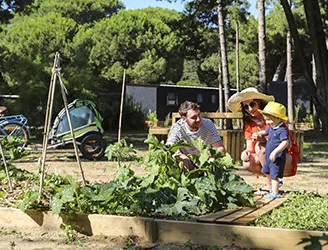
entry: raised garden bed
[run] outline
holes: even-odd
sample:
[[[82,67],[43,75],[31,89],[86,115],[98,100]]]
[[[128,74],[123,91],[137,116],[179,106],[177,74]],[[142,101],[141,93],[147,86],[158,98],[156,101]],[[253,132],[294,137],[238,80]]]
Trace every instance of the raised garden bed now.
[[[245,248],[286,249],[299,249],[310,243],[301,241],[308,240],[312,237],[321,237],[328,232],[270,228],[247,226],[206,223],[182,221],[165,220],[148,218],[105,215],[82,215],[75,217],[71,217],[63,215],[54,215],[50,213],[36,211],[24,213],[18,209],[0,208],[0,222],[3,228],[14,229],[22,231],[26,230],[38,232],[61,231],[60,227],[61,223],[68,223],[72,225],[79,231],[88,235],[127,236],[135,235],[144,240],[149,242],[174,243],[188,243],[210,246],[222,246],[233,245]]]
[[[60,224],[65,223],[72,224],[81,232],[88,235],[103,235],[116,236],[118,232],[122,236],[130,235],[134,234],[148,241],[154,241],[158,240],[165,243],[172,242],[178,242],[183,244],[188,242],[205,245],[236,245],[242,247],[261,247],[265,248],[284,249],[300,248],[308,243],[297,246],[296,244],[302,241],[302,239],[309,239],[310,235],[316,239],[322,238],[324,232],[287,229],[282,229],[264,228],[248,226],[244,227],[233,225],[215,225],[211,222],[207,223],[200,222],[182,221],[163,220],[151,218],[121,216],[103,215],[94,214],[92,215],[79,215],[75,217],[64,215],[54,215],[49,212],[32,212],[28,210],[26,214],[16,209],[10,209],[12,214],[7,216],[5,209],[1,209],[0,215],[1,219],[0,223],[9,228],[15,228],[23,230],[29,228],[33,230],[60,230]],[[234,216],[234,219],[230,216],[228,223],[232,223],[239,220],[236,215],[241,214],[250,215],[258,210],[242,207],[244,208],[236,208],[234,213],[229,214]],[[272,234],[277,236],[276,241],[265,234]],[[14,214],[13,210],[18,211],[21,215]],[[263,234],[258,234],[259,230],[265,230]],[[27,226],[25,227],[24,221],[27,217]],[[123,225],[115,225],[117,221]],[[282,242],[284,239],[287,243]],[[52,220],[54,218],[59,220]]]

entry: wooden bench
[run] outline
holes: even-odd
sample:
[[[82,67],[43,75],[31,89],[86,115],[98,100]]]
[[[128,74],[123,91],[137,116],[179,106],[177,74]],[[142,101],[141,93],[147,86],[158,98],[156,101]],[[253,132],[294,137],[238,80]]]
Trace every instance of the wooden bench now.
[[[240,112],[233,113],[229,112],[220,113],[218,112],[203,112],[202,115],[204,118],[213,119],[241,119],[243,118],[243,114]],[[180,114],[176,112],[175,112],[173,113],[172,114],[172,124],[174,124],[177,120],[177,119],[181,118]]]

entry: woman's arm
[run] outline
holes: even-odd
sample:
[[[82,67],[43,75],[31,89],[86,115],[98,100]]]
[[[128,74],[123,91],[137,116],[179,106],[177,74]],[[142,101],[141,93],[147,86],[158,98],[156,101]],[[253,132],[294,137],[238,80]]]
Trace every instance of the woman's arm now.
[[[241,154],[241,160],[245,162],[249,161],[250,155],[254,152],[253,141],[251,140],[246,140],[246,148]]]

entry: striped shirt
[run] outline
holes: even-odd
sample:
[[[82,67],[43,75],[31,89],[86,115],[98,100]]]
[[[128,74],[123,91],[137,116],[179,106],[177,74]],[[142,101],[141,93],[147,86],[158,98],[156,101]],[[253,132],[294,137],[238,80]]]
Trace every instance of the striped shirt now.
[[[178,120],[171,128],[167,140],[167,144],[172,144],[177,142],[181,140],[185,140],[192,145],[192,139],[201,138],[205,144],[209,147],[213,144],[222,140],[218,133],[216,128],[212,121],[207,119],[203,118],[201,127],[196,131],[190,131],[186,122],[182,119]],[[199,151],[193,147],[191,148],[181,148],[179,152],[186,155],[190,154],[199,155]]]

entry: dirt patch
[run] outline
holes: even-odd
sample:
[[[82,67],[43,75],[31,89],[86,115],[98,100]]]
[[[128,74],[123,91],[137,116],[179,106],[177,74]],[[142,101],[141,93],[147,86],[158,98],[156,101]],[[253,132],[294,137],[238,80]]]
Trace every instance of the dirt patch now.
[[[45,233],[25,232],[23,233],[15,231],[10,231],[0,230],[0,249],[68,249],[83,249],[87,250],[92,249],[126,249],[137,245],[142,244],[137,238],[133,237],[119,237],[97,236],[88,236],[77,234],[74,240],[68,241],[64,233]]]
[[[296,175],[292,177],[285,177],[283,180],[283,185],[281,189],[287,191],[313,192],[320,193],[328,193],[328,159],[315,159],[307,158],[304,162],[298,163],[298,170]],[[63,176],[70,175],[78,181],[82,181],[81,172],[75,159],[73,150],[63,150],[61,151],[52,152],[47,154],[48,157],[46,162],[45,171],[47,173],[57,173]],[[118,167],[118,162],[109,162],[105,158],[101,161],[89,161],[81,158],[81,164],[85,178],[88,183],[103,183],[108,182],[113,179]],[[245,170],[240,167],[236,166],[233,172],[238,175],[244,178],[246,182],[256,189],[265,185],[265,179],[262,177],[257,177],[253,174]],[[22,159],[14,162],[16,167],[35,173],[38,173],[39,166],[38,161],[40,154],[34,154],[26,159]],[[147,172],[144,166],[136,162],[122,162],[121,165],[129,165],[137,176],[145,176]],[[146,151],[143,149],[142,154],[144,155]]]
[[[298,164],[298,170],[296,175],[292,177],[287,177],[283,178],[283,186],[279,189],[286,191],[313,192],[323,194],[328,193],[328,160],[321,160],[323,161],[311,162],[303,162]],[[265,185],[265,178],[261,177],[257,177],[253,174],[247,171],[237,167],[233,172],[243,177],[245,181],[256,189],[260,188],[260,187]]]

